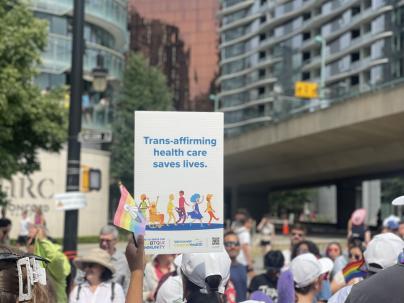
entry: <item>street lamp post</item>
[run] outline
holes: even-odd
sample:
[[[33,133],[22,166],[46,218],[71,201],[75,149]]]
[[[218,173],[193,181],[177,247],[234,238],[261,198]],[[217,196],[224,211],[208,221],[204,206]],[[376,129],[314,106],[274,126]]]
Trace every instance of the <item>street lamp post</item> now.
[[[81,128],[81,113],[83,82],[83,65],[84,41],[83,33],[84,23],[84,0],[74,0],[73,31],[72,59],[71,78],[70,106],[69,111],[68,145],[67,158],[66,192],[80,191],[80,151],[81,147],[78,138]],[[64,233],[64,237],[63,241],[64,251],[71,261],[76,256],[77,252],[78,216],[78,210],[69,210],[65,212]]]

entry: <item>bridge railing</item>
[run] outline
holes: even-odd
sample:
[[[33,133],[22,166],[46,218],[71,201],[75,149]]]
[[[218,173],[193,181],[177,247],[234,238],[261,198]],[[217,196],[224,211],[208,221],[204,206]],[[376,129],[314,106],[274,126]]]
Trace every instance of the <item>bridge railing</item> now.
[[[270,123],[276,123],[295,116],[325,109],[339,103],[348,101],[358,97],[362,97],[367,94],[401,85],[404,85],[404,78],[398,78],[391,81],[372,85],[360,86],[353,88],[346,89],[342,88],[335,89],[328,89],[327,93],[327,97],[322,100],[318,99],[312,99],[308,100],[300,99],[294,97],[281,95],[274,95],[274,103],[273,110],[270,114],[272,115],[272,119]]]

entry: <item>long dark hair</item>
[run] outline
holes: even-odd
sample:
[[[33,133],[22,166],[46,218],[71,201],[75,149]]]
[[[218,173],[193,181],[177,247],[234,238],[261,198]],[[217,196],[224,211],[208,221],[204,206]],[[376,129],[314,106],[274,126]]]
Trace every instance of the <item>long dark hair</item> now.
[[[226,303],[224,296],[218,292],[220,283],[221,283],[222,279],[221,275],[216,275],[208,276],[205,280],[207,287],[207,293],[202,293],[200,287],[193,283],[183,274],[183,280],[185,287],[186,292],[185,293],[186,298],[188,303],[207,303],[205,302],[214,303]]]
[[[305,245],[308,247],[309,252],[316,256],[316,257],[320,257],[320,252],[318,246],[313,242],[308,240],[304,240],[299,242],[294,246],[293,246],[291,255],[291,259],[294,259],[298,254],[298,250],[300,246],[304,244]]]

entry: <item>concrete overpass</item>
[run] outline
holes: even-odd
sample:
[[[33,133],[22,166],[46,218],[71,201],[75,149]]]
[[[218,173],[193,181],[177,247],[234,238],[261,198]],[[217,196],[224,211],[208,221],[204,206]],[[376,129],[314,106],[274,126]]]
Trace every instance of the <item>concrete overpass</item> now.
[[[404,84],[362,94],[357,97],[334,103],[326,109],[299,115],[280,122],[247,132],[239,136],[225,140],[225,186],[227,190],[226,199],[233,211],[237,206],[254,204],[254,209],[259,212],[264,211],[268,203],[256,203],[260,201],[265,202],[270,190],[324,184],[337,184],[338,218],[339,225],[345,224],[347,218],[354,206],[351,202],[354,197],[353,185],[357,179],[380,176],[380,175],[404,171]]]

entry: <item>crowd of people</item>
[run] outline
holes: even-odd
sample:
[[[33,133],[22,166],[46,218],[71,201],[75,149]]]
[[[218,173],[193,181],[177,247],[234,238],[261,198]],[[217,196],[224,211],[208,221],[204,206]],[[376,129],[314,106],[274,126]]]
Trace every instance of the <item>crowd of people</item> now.
[[[366,210],[358,209],[352,214],[347,227],[347,241],[330,241],[323,252],[316,243],[308,239],[305,227],[299,224],[292,225],[289,235],[290,243],[288,249],[276,250],[275,229],[269,216],[264,216],[258,226],[260,250],[263,260],[264,272],[258,272],[254,262],[258,249],[253,250],[251,230],[253,226],[252,219],[247,210],[237,210],[230,228],[225,231],[223,241],[225,250],[221,253],[210,253],[167,255],[157,255],[147,259],[144,255],[143,238],[139,237],[137,241],[129,240],[125,253],[117,248],[119,234],[116,227],[109,225],[102,228],[99,235],[99,245],[70,263],[59,245],[50,237],[42,214],[38,211],[33,221],[29,220],[26,213],[22,212],[18,248],[10,247],[7,236],[11,227],[2,211],[0,222],[1,236],[0,257],[0,302],[20,302],[123,303],[177,303],[184,302],[193,303],[206,302],[217,303],[256,302],[289,303],[311,303],[328,302],[333,303],[394,302],[404,302],[404,288],[399,286],[404,276],[404,224],[397,216],[390,216],[384,220],[381,232],[372,234],[366,225]]]

